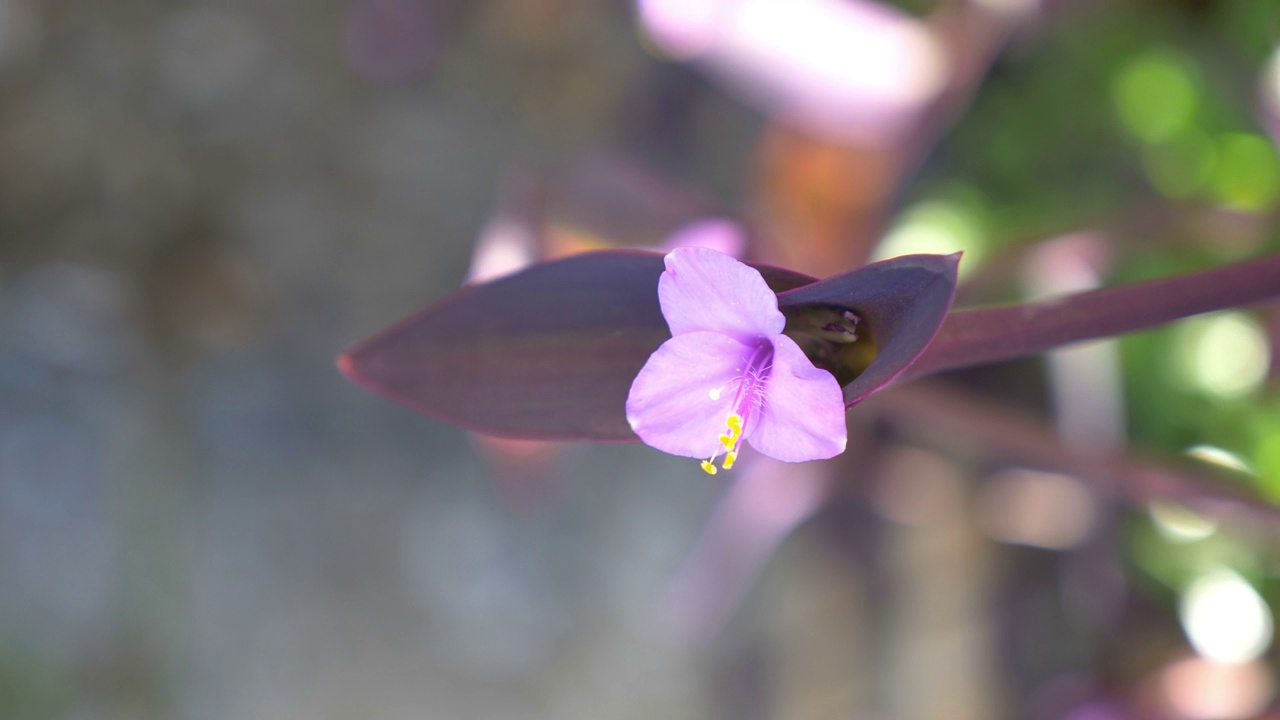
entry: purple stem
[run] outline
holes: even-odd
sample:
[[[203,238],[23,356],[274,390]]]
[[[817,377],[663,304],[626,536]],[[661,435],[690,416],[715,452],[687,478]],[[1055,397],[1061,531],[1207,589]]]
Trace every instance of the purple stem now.
[[[920,359],[901,376],[905,379],[963,367],[1036,354],[1070,343],[1146,329],[1191,315],[1264,301],[1280,296],[1280,253],[1197,273],[1148,281],[1021,305],[952,311],[947,317],[937,335]]]

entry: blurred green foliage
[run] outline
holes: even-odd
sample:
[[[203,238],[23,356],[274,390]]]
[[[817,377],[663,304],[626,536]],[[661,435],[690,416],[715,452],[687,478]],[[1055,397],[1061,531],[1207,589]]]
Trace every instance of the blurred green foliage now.
[[[1280,39],[1280,5],[1262,0],[1226,3],[1115,3],[1102,12],[1064,10],[1061,18],[1019,37],[998,64],[946,144],[939,168],[947,175],[960,176],[995,206],[995,241],[1045,234],[1064,227],[1081,226],[1146,201],[1192,199],[1248,210],[1264,210],[1273,205],[1280,190],[1280,166],[1255,117],[1257,75]]]
[[[1129,282],[1209,268],[1228,260],[1280,250],[1280,238],[1266,218],[1276,214],[1280,200],[1280,161],[1258,117],[1259,74],[1280,43],[1280,4],[1270,0],[1187,2],[1108,3],[1105,9],[1064,8],[1056,21],[1022,35],[1005,53],[907,201],[903,222],[937,214],[938,207],[961,208],[981,230],[986,246],[966,257],[969,264],[1016,250],[1023,242],[1076,228],[1108,230],[1142,208],[1224,219],[1221,225],[1174,222],[1151,230],[1149,239],[1107,232],[1115,247],[1109,283]],[[1121,339],[1129,429],[1134,445],[1176,457],[1192,446],[1208,444],[1239,457],[1249,470],[1225,474],[1280,503],[1280,389],[1268,377],[1271,336],[1262,313],[1247,310],[1185,321]],[[1276,557],[1266,540],[1219,527],[1193,540],[1172,536],[1149,516],[1136,515],[1127,539],[1132,562],[1164,592],[1177,593],[1194,577],[1212,567],[1229,567],[1266,591]],[[1000,299],[1013,299],[1022,292],[1009,277]],[[1233,215],[1252,229],[1234,234]]]

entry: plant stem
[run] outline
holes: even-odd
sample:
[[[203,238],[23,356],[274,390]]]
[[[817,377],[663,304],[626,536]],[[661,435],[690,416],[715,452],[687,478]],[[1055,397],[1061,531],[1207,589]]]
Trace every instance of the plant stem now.
[[[1234,478],[1185,460],[1177,463],[1155,461],[1127,449],[1116,451],[1098,447],[1086,453],[1064,446],[1057,432],[1041,418],[942,381],[928,380],[892,388],[867,400],[862,408],[900,427],[902,432],[961,439],[998,463],[1027,464],[1038,469],[1075,475],[1139,508],[1155,500],[1174,501],[1213,517],[1245,516],[1272,523],[1280,519],[1280,510]]]
[[[949,314],[930,346],[916,363],[905,372],[902,379],[1035,354],[1075,342],[1142,330],[1196,314],[1260,302],[1280,297],[1280,253],[1201,272],[1104,289],[1038,302],[1010,306],[956,310]]]

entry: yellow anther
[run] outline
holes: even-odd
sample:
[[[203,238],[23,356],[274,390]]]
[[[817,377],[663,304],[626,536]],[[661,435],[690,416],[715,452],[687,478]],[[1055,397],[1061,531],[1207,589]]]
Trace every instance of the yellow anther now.
[[[719,435],[718,438],[725,452],[725,457],[721,467],[726,470],[732,468],[736,461],[738,455],[737,450],[742,439],[743,419],[739,413],[731,413],[726,419],[727,432]],[[710,475],[715,475],[718,471],[714,463],[719,454],[718,453],[710,458],[701,462],[702,469]]]

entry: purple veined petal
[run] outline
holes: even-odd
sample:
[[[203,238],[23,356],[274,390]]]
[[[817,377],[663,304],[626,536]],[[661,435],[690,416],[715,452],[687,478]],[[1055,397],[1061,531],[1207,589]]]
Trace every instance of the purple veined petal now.
[[[844,451],[847,440],[846,411],[840,386],[830,373],[814,366],[795,342],[785,335],[773,338],[774,350],[772,369],[768,377],[766,395],[757,424],[747,435],[747,443],[761,453],[785,462],[797,462],[834,457]]]
[[[666,342],[651,356],[635,379],[626,403],[627,418],[633,430],[646,444],[670,454],[706,458],[723,451],[719,435],[725,431],[737,384],[758,348],[714,331],[695,331],[676,336]]]
[[[784,311],[813,304],[827,304],[853,309],[863,318],[876,346],[875,359],[843,389],[845,405],[851,406],[888,384],[916,360],[930,343],[946,317],[954,297],[960,255],[906,255],[878,262],[780,294],[779,306]]]
[[[777,298],[758,271],[714,250],[691,247],[674,250],[664,258],[665,270],[658,283],[658,296],[662,311],[673,336],[695,331],[709,330],[722,333],[743,341],[758,337],[767,337],[781,333],[786,321],[778,309]]]

